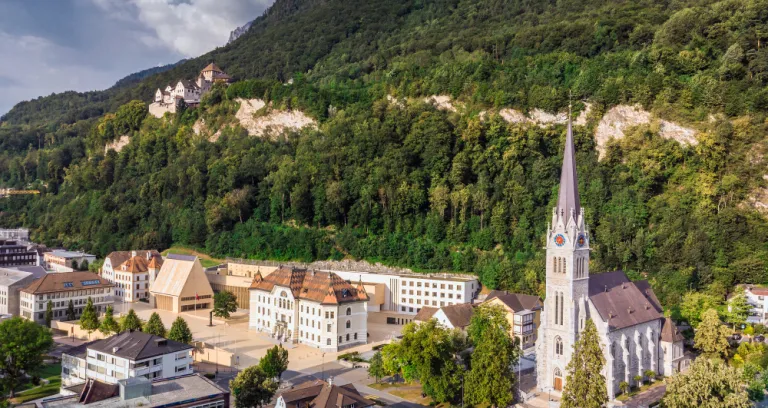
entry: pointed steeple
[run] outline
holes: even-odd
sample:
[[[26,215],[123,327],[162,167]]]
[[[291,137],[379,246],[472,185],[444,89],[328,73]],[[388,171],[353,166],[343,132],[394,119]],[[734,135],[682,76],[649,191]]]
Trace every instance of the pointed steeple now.
[[[563,157],[563,163],[561,172],[559,192],[557,208],[556,209],[558,218],[563,216],[563,222],[567,224],[572,211],[577,218],[581,210],[578,189],[578,183],[575,158],[575,149],[573,139],[571,116],[571,111],[569,106],[566,140]]]

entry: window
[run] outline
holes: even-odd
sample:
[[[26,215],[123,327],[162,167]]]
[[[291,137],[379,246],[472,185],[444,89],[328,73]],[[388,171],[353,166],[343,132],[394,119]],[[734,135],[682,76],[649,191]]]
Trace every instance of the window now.
[[[358,335],[356,332],[354,335],[354,340],[357,340],[358,339]]]
[[[342,336],[339,336],[338,341],[340,345],[342,342]]]
[[[349,316],[352,314],[351,308],[349,306],[346,311],[346,315]]]
[[[331,344],[331,340],[329,337],[326,342],[326,343],[329,347]]]
[[[559,336],[555,338],[555,355],[558,356],[562,356],[563,354],[563,344],[562,340]]]
[[[72,288],[73,286],[73,282],[65,282],[63,283],[64,287],[65,288]]]
[[[346,334],[346,341],[349,341],[350,339],[350,335],[348,334]]]
[[[332,324],[327,324],[327,332],[331,332],[332,330]]]
[[[346,321],[346,327],[347,329],[351,328],[351,321],[347,320],[349,321]]]
[[[100,361],[105,361],[105,355],[101,354],[97,354],[97,360]]]
[[[175,368],[175,372],[178,373],[186,370],[187,369],[187,365],[180,365],[182,366],[178,366]]]

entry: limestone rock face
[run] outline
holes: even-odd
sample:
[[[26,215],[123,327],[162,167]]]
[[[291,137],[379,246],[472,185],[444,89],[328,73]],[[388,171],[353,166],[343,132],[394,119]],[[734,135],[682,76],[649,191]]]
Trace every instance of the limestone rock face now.
[[[293,110],[289,111],[277,110],[270,110],[264,101],[260,99],[245,99],[239,98],[235,100],[240,104],[240,108],[235,115],[240,124],[250,135],[255,136],[262,137],[269,134],[279,134],[286,130],[297,130],[306,127],[316,127],[316,121],[300,111]],[[262,111],[265,107],[267,111]]]
[[[104,152],[106,154],[110,149],[114,150],[119,153],[130,141],[130,137],[127,135],[123,135],[111,142],[106,144]]]

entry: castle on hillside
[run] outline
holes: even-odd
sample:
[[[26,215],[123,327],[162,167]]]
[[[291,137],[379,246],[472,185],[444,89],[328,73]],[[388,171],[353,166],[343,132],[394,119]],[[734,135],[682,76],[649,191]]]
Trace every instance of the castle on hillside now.
[[[559,395],[566,386],[566,370],[573,353],[573,348],[588,318],[595,322],[606,363],[600,373],[605,377],[608,397],[613,400],[620,390],[622,381],[635,387],[637,378],[645,378],[651,371],[656,375],[669,376],[686,369],[688,361],[684,354],[683,337],[674,322],[664,315],[661,304],[647,281],[631,281],[623,271],[616,271],[591,275],[589,264],[591,240],[579,196],[572,128],[569,117],[557,205],[553,210],[551,223],[547,229],[546,262],[546,298],[536,346],[537,380],[539,390]]]
[[[199,104],[203,95],[209,91],[214,83],[220,82],[229,83],[232,78],[225,73],[214,63],[209,63],[200,73],[196,80],[180,80],[175,83],[171,83],[163,89],[158,88],[155,94],[154,103],[175,110],[175,107],[179,100],[183,100],[188,106],[195,106]]]

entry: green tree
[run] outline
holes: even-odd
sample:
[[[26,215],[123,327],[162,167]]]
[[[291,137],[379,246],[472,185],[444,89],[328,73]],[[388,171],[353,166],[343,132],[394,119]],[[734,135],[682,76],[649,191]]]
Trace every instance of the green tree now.
[[[143,331],[147,333],[162,337],[166,337],[166,329],[158,313],[154,311],[144,326]]]
[[[515,339],[510,336],[510,326],[506,317],[506,311],[500,306],[495,306],[481,306],[476,309],[471,319],[469,331],[480,335],[472,339],[475,347],[471,360],[471,366],[465,380],[465,398],[470,404],[477,405],[485,403],[498,407],[508,407],[514,399],[513,388],[516,378],[512,368],[518,362],[519,354],[519,347]]]
[[[716,309],[721,306],[721,302],[713,296],[697,292],[689,292],[684,295],[682,303],[680,305],[680,314],[692,327],[696,328],[701,321],[704,312],[710,309]]]
[[[45,318],[45,322],[46,326],[50,328],[51,326],[51,322],[53,318],[53,303],[50,299],[47,303],[46,307]]]
[[[43,367],[43,357],[54,345],[50,329],[19,317],[14,317],[0,323],[0,383],[12,398],[17,389],[27,381],[27,376],[37,373]]]
[[[114,313],[112,305],[108,305],[105,314],[101,322],[99,329],[105,336],[109,336],[112,334],[117,333],[120,329],[118,322],[114,318],[113,313]]]
[[[695,347],[710,357],[723,357],[727,356],[729,346],[727,338],[731,333],[730,329],[723,325],[718,316],[717,311],[712,308],[704,312],[701,322],[695,332],[694,341]]]
[[[80,319],[80,327],[88,332],[89,339],[91,333],[99,329],[100,324],[98,316],[98,313],[95,308],[91,297],[88,297],[87,302]]]
[[[72,321],[76,320],[76,314],[75,312],[73,300],[70,299],[66,313],[67,315],[67,319],[68,321]]]
[[[235,408],[248,408],[261,407],[269,403],[273,397],[278,387],[278,382],[274,381],[274,377],[264,373],[259,366],[251,366],[240,372],[234,379],[230,381],[229,387],[234,397],[234,404]]]
[[[173,323],[168,334],[168,339],[180,342],[182,343],[191,344],[193,337],[192,333],[187,324],[185,320],[179,315]]]
[[[383,359],[381,351],[377,351],[370,360],[370,364],[368,370],[369,375],[375,378],[376,383],[378,383],[380,379],[386,375],[384,367]]]
[[[697,358],[685,373],[679,373],[668,379],[666,393],[662,401],[666,408],[746,408],[752,406],[741,382],[741,377],[736,369],[728,366],[720,360],[704,358]]]
[[[608,402],[608,398],[605,378],[601,373],[605,364],[605,360],[596,327],[592,320],[588,319],[583,330],[574,346],[574,350],[571,359],[566,368],[567,374],[565,387],[563,393],[561,407],[566,408],[601,408]]]
[[[623,381],[619,384],[620,392],[621,390],[622,394],[627,394],[630,388],[629,382]]]
[[[264,357],[259,361],[259,366],[264,373],[274,378],[280,378],[281,374],[287,369],[288,361],[288,351],[281,346],[283,345],[277,345],[267,350],[268,351]]]
[[[217,317],[221,317],[227,319],[230,317],[230,313],[236,312],[237,308],[237,300],[234,294],[230,292],[226,291],[222,291],[214,294],[214,300],[213,315]]]
[[[750,312],[751,307],[744,293],[741,292],[730,298],[727,305],[726,322],[730,324],[735,328],[740,325],[745,324]]]
[[[132,330],[137,331],[141,331],[142,327],[142,323],[135,311],[131,308],[128,313],[122,318],[121,325],[121,331],[130,331]]]

